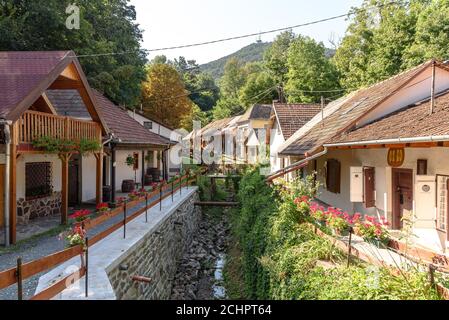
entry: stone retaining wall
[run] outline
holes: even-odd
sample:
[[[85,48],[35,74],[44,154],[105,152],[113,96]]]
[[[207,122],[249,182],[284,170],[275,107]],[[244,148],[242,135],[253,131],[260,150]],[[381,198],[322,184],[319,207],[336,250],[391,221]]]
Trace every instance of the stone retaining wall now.
[[[61,214],[62,198],[61,192],[55,192],[50,196],[46,197],[37,199],[29,200],[28,201],[21,197],[17,202],[17,223],[20,225],[24,224],[28,224],[30,220],[37,218]]]
[[[170,298],[174,277],[176,273],[178,264],[184,253],[191,244],[193,236],[197,231],[201,218],[201,209],[194,206],[194,202],[199,200],[198,194],[194,193],[191,197],[184,202],[178,209],[168,216],[151,232],[147,234],[142,242],[119,261],[112,270],[108,270],[108,276],[115,293],[118,300],[164,300]],[[147,277],[152,279],[151,283],[139,283],[129,280],[135,275]]]

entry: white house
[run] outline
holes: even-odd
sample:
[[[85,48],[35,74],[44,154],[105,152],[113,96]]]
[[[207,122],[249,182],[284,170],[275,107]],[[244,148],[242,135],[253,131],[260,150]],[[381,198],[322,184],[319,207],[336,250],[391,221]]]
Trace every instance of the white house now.
[[[393,235],[401,234],[407,219],[413,223],[414,242],[438,252],[447,251],[449,237],[448,216],[449,164],[448,160],[449,134],[449,69],[445,64],[432,60],[367,88],[359,90],[327,106],[321,119],[317,117],[296,133],[282,145],[279,151],[281,155],[303,159],[296,163],[296,167],[303,166],[307,173],[317,172],[317,178],[322,185],[318,199],[324,203],[353,213],[357,212],[385,219],[390,223]]]
[[[101,178],[103,147],[101,138],[107,134],[107,129],[98,111],[98,105],[74,52],[70,51],[54,51],[50,52],[1,52],[0,79],[0,187],[0,225],[4,231],[5,245],[17,242],[17,224],[29,224],[44,217],[60,215],[62,224],[67,223],[69,204],[94,199],[100,203],[102,188]],[[68,92],[73,95],[83,104],[83,110],[72,110],[68,107],[54,105],[51,98],[61,92]],[[83,140],[93,146],[90,154],[80,153],[81,148],[77,149]],[[45,148],[60,140],[64,148],[60,145],[53,149]],[[48,142],[37,148],[36,143],[44,140]]]
[[[292,160],[288,157],[281,157],[278,152],[280,148],[285,142],[288,139],[296,132],[300,129],[321,111],[321,105],[317,104],[283,104],[274,102],[272,114],[273,123],[270,135],[270,162],[272,173],[289,166]]]
[[[148,130],[151,132],[166,138],[172,141],[172,144],[166,155],[165,159],[167,159],[168,174],[171,176],[178,174],[181,170],[182,166],[182,148],[181,143],[183,134],[180,130],[176,130],[153,119],[151,119],[143,115],[141,112],[128,110],[128,114],[135,120]],[[157,153],[153,151],[154,163],[158,161]],[[163,161],[160,158],[159,161]]]

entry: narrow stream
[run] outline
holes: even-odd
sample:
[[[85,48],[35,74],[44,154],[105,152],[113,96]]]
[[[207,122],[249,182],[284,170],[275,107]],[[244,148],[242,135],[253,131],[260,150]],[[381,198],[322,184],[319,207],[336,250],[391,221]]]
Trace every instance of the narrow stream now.
[[[224,300],[222,299],[227,299],[226,290],[224,286],[223,268],[224,268],[226,260],[226,256],[224,253],[220,253],[215,265],[214,280],[214,282],[212,287],[213,293],[213,298],[215,299]]]

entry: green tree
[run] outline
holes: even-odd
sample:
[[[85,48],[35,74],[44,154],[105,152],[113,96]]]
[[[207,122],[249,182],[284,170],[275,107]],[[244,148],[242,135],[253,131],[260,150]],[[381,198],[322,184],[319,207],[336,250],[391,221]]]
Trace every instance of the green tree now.
[[[284,87],[287,80],[287,76],[289,69],[287,62],[288,49],[295,38],[295,34],[291,31],[285,31],[276,37],[276,38],[270,47],[266,51],[264,55],[264,62],[265,66],[271,75],[275,82],[277,84],[282,88]]]
[[[369,82],[367,79],[367,67],[369,63],[369,55],[373,48],[373,30],[374,20],[369,10],[360,10],[355,13],[343,39],[333,59],[336,66],[341,76],[340,81],[342,86],[350,91],[355,88],[357,88]],[[362,8],[367,8],[370,4],[365,1],[362,6]]]
[[[173,62],[174,65],[182,77],[186,86],[187,90],[191,93],[189,97],[202,111],[210,111],[216,103],[219,98],[219,89],[214,80],[210,75],[200,71],[199,65],[197,64],[195,60],[187,60],[181,56]]]
[[[367,84],[371,84],[383,80],[403,71],[403,62],[404,52],[412,45],[415,35],[415,28],[417,17],[417,11],[409,9],[407,1],[399,1],[395,3],[387,5],[379,10],[378,13],[381,22],[374,30],[372,40],[371,50],[368,61],[366,78]],[[385,0],[378,2],[384,4],[390,2],[389,0]]]
[[[0,1],[0,50],[74,50],[77,55],[88,55],[106,53],[117,53],[126,52],[126,54],[99,56],[80,57],[80,62],[92,86],[103,92],[113,101],[118,104],[134,105],[138,103],[140,92],[140,85],[145,76],[145,53],[141,48],[142,33],[135,21],[136,17],[135,8],[129,4],[129,0],[80,0],[75,3],[80,9],[80,30],[70,30],[66,28],[66,7],[74,2],[70,0],[23,0],[21,1]]]
[[[420,13],[416,23],[416,33],[414,43],[406,50],[405,54],[404,63],[405,67],[411,67],[423,62],[432,58],[443,60],[449,59],[449,0],[434,0],[426,5],[420,4],[415,4],[416,10]]]
[[[223,77],[220,80],[220,89],[221,95],[229,98],[238,98],[240,90],[246,82],[246,73],[242,64],[239,60],[235,58],[232,58],[227,61]]]
[[[249,75],[245,85],[242,88],[240,92],[240,100],[243,105],[247,108],[252,105],[258,103],[262,103],[271,104],[273,100],[277,99],[278,94],[276,86],[276,82],[272,76],[266,71],[260,71],[262,72],[253,73]]]
[[[217,104],[214,108],[212,113],[214,121],[215,120],[217,120],[235,116],[244,112],[245,110],[242,106],[239,99],[234,97],[221,97]]]
[[[328,96],[335,95],[335,92],[323,93],[314,93],[306,91],[322,91],[339,89],[338,75],[335,67],[326,56],[326,48],[322,43],[318,43],[309,37],[298,36],[292,43],[288,51],[288,64],[289,70],[286,91],[289,102],[319,102],[321,95]]]

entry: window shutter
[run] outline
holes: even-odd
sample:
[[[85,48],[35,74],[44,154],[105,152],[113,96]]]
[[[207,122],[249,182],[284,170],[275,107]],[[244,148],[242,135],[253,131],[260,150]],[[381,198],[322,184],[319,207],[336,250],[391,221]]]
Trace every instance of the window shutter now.
[[[370,208],[375,207],[375,168],[370,167],[368,168],[364,168],[364,200],[365,206],[366,208]]]
[[[336,193],[340,193],[341,191],[341,166],[340,162],[334,159],[331,159],[327,161],[326,170],[326,186],[328,191],[331,192]]]

